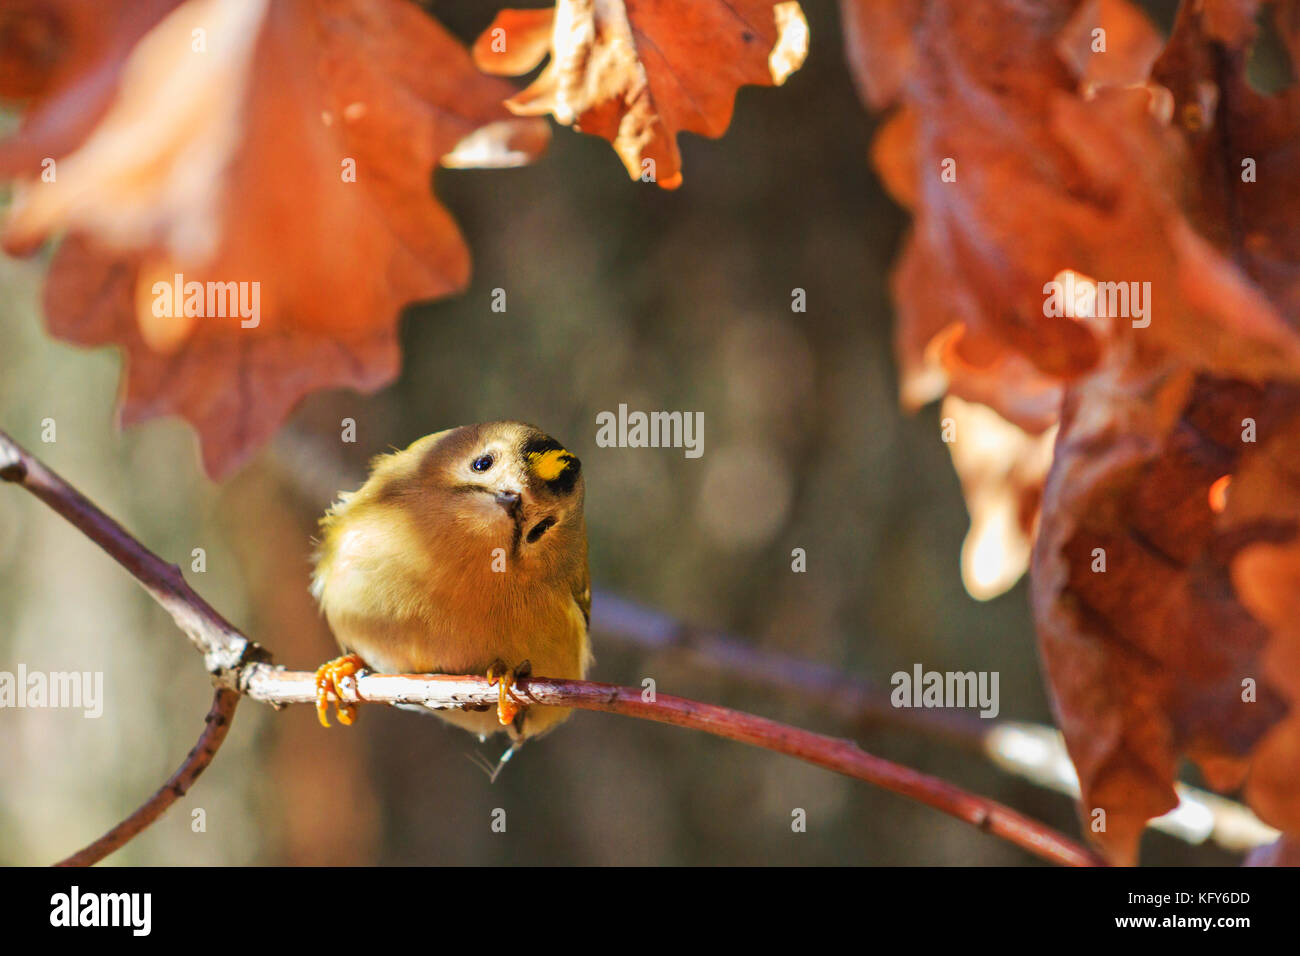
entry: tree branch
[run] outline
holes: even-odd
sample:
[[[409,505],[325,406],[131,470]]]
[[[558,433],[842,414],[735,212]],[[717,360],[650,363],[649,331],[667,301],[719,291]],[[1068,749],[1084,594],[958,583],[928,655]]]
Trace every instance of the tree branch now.
[[[698,730],[786,755],[856,778],[916,800],[1009,841],[1050,862],[1076,866],[1106,865],[1099,856],[1046,826],[991,800],[969,793],[945,781],[867,753],[851,741],[814,733],[736,710],[664,694],[646,700],[641,689],[596,682],[525,677],[511,688],[532,704],[567,707],[614,713]],[[419,704],[441,709],[458,707],[485,710],[495,706],[498,692],[485,678],[444,675],[390,675],[365,674],[343,695],[347,701]],[[274,704],[306,703],[315,701],[314,673],[290,672],[255,664],[245,692],[255,699]]]
[[[560,681],[530,677],[514,687],[536,704],[600,710],[696,729],[778,752],[881,786],[935,808],[1011,842],[1048,861],[1071,865],[1105,865],[1099,855],[1045,826],[991,800],[976,796],[944,781],[866,753],[850,741],[820,735],[733,710],[666,695],[644,701],[641,690],[583,681]],[[72,523],[125,568],[166,609],[200,652],[218,690],[213,712],[223,705],[223,689],[274,704],[315,701],[314,674],[287,672],[271,665],[269,654],[238,631],[187,585],[179,568],[160,560],[120,525],[0,431],[0,479],[21,485]],[[485,678],[438,675],[367,675],[357,681],[358,700],[388,703],[419,703],[436,707],[491,707],[497,694]],[[156,796],[83,854],[103,845],[109,853],[151,822],[170,802],[163,804],[151,818],[140,816],[146,807],[155,806]],[[172,780],[188,773],[186,787],[211,760],[225,735],[228,719],[217,729],[210,724],[196,749],[207,754],[196,770],[189,757]],[[140,824],[116,844],[107,842],[134,821]]]
[[[1077,776],[1059,731],[1050,726],[983,718],[965,711],[894,708],[887,690],[869,681],[844,674],[826,664],[758,647],[751,641],[719,631],[695,627],[662,612],[596,588],[593,601],[591,628],[603,638],[656,653],[673,653],[739,681],[800,698],[858,726],[882,725],[921,733],[990,758],[999,769],[1077,800],[1080,794]],[[1243,852],[1275,842],[1281,833],[1261,821],[1248,807],[1205,790],[1179,783],[1180,806],[1149,823],[1153,827],[1191,845],[1210,840],[1230,852]]]
[[[245,664],[258,660],[269,660],[269,655],[243,635],[187,584],[178,565],[167,563],[146,548],[120,525],[59,476],[47,468],[5,433],[0,430],[0,479],[20,485],[61,515],[124,567],[169,614],[203,656],[208,670],[219,685],[238,690],[237,676]]]
[[[153,823],[177,800],[185,794],[210,763],[227,735],[240,695],[225,688],[217,688],[211,708],[205,720],[205,727],[198,740],[178,769],[156,792],[129,816],[87,847],[54,865],[72,867],[93,865],[124,845]]]

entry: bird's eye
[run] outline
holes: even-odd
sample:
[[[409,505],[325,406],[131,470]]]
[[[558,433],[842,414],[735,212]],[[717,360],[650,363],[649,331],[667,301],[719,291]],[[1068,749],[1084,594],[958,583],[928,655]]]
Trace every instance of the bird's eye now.
[[[480,456],[473,461],[471,466],[474,471],[479,472],[486,472],[494,463],[493,455],[485,454]]]

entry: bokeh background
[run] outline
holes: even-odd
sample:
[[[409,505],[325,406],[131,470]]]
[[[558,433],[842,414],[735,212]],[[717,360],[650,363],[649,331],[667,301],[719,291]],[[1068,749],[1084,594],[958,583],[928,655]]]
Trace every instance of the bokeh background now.
[[[998,670],[1003,718],[1048,722],[1024,584],[990,603],[973,602],[960,585],[959,550],[968,520],[933,408],[907,418],[897,409],[887,274],[907,224],[867,165],[873,119],[860,107],[844,64],[834,3],[805,2],[813,40],[807,64],[780,89],[742,89],[730,133],[716,141],[683,136],[685,183],[676,193],[629,181],[607,142],[558,128],[550,153],[530,169],[437,173],[436,191],[460,221],[474,256],[474,283],[464,296],[410,308],[403,324],[404,373],[393,386],[371,397],[337,391],[308,400],[273,445],[221,487],[201,474],[194,436],[174,419],[118,431],[113,414],[120,359],[112,350],[83,351],[52,341],[42,330],[40,287],[48,256],[0,262],[0,424],[160,553],[188,568],[193,548],[206,549],[207,571],[187,576],[209,601],[289,666],[309,670],[336,651],[307,591],[313,524],[336,491],[356,484],[369,457],[447,426],[502,417],[533,421],[561,439],[584,460],[593,576],[598,585],[696,624],[742,634],[759,646],[812,659],[885,685],[897,669]],[[925,807],[786,758],[689,731],[581,711],[558,733],[521,751],[494,785],[468,757],[500,751],[430,718],[371,705],[353,729],[320,729],[309,706],[280,711],[245,702],[217,762],[161,822],[109,860],[116,864],[1033,864],[1029,855]],[[167,777],[194,742],[211,697],[199,660],[168,618],[110,559],[28,494],[0,488],[0,669],[103,671],[107,700],[100,720],[61,710],[0,710],[0,863],[47,864],[102,834]],[[640,683],[859,740],[867,749],[939,775],[1077,834],[1071,801],[1000,773],[978,754],[897,726],[848,723],[812,702],[748,686],[685,660],[596,638],[594,680]],[[704,412],[704,457],[689,461],[677,450],[596,448],[595,414],[619,406]],[[467,41],[488,24],[496,5],[461,0],[425,4]],[[1147,863],[1229,863],[1232,858],[1154,834],[1143,847]],[[807,573],[791,573],[791,549],[806,549]],[[357,420],[357,442],[340,442],[342,418]],[[57,420],[57,442],[39,441],[43,418]],[[807,833],[791,832],[792,809],[807,810]],[[806,289],[807,313],[791,312],[792,289]],[[493,809],[507,810],[507,833],[491,831]],[[494,288],[507,290],[507,312],[490,310]],[[195,808],[205,810],[206,831],[191,828]]]

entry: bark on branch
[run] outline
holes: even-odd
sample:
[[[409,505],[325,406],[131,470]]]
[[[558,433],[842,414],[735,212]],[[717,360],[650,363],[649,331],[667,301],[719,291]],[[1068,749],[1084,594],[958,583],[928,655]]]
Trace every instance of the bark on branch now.
[[[127,843],[159,818],[176,800],[180,799],[211,762],[229,730],[240,695],[225,688],[218,688],[205,722],[204,731],[179,768],[159,789],[128,817],[91,844],[54,865],[65,867],[88,866],[95,864]]]
[[[159,816],[195,777],[210,763],[225,736],[236,693],[276,705],[315,701],[314,674],[285,671],[272,665],[266,651],[239,632],[186,583],[179,568],[160,559],[109,516],[0,431],[0,479],[19,484],[59,513],[122,565],[166,609],[201,654],[218,690],[212,711],[226,719],[208,723],[198,744],[170,781],[129,819],[64,863],[94,862],[126,842]],[[872,783],[935,808],[1011,842],[1048,861],[1075,866],[1105,865],[1097,854],[1065,836],[994,801],[967,792],[947,782],[864,752],[853,742],[817,734],[730,709],[662,694],[645,701],[640,690],[586,681],[562,681],[536,677],[515,685],[516,693],[539,706],[553,705],[611,712],[695,729],[778,752]],[[436,675],[363,675],[356,684],[356,699],[378,703],[418,703],[438,707],[491,707],[497,694],[484,677]]]

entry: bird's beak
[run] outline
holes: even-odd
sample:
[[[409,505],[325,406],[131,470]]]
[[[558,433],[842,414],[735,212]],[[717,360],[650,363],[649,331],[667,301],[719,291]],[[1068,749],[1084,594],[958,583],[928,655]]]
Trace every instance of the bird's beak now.
[[[517,518],[521,507],[521,492],[510,490],[500,490],[495,493],[494,497],[496,502],[513,518]]]

